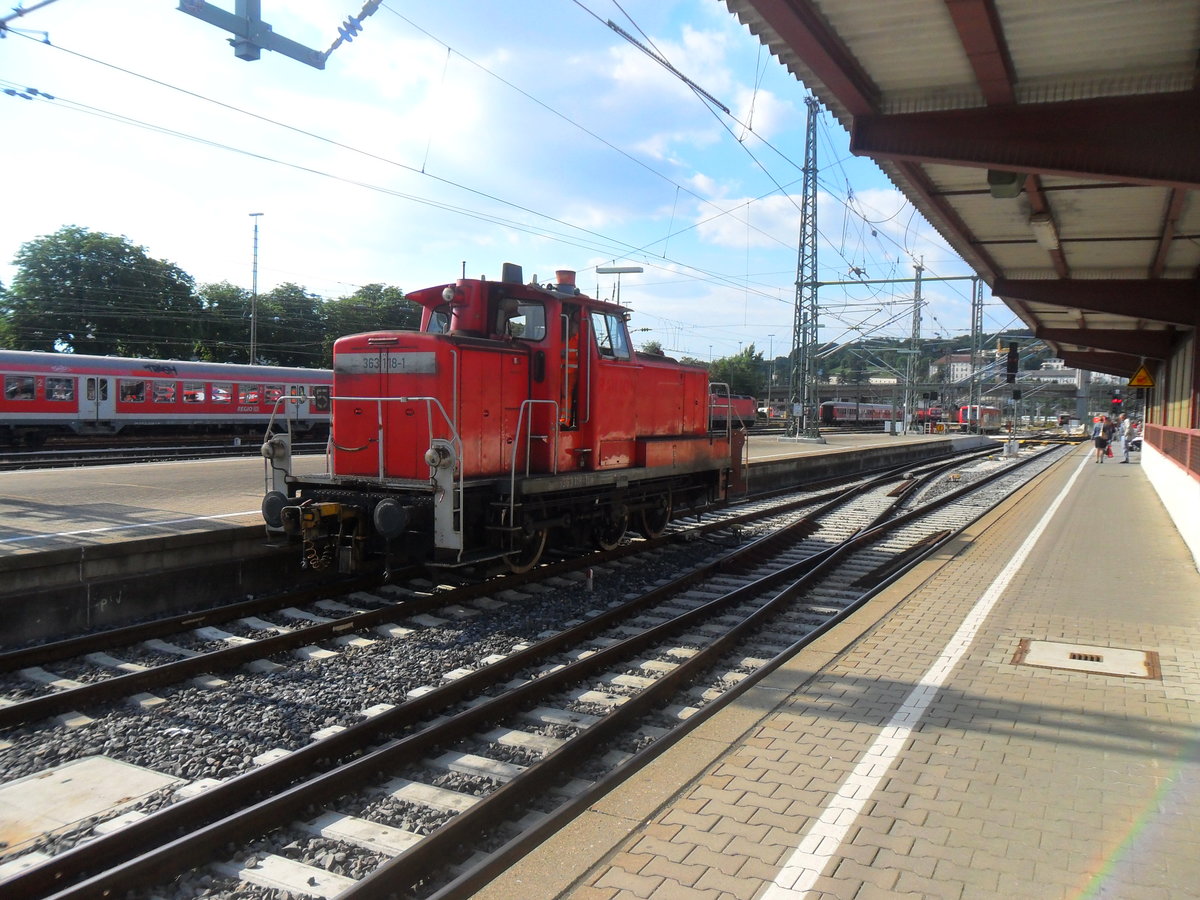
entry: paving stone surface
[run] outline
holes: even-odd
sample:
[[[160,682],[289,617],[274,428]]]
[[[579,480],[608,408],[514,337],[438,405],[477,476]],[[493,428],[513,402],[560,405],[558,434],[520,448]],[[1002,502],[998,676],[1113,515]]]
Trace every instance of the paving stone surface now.
[[[966,532],[936,559],[916,567],[842,629],[835,629],[588,812],[478,897],[515,896],[513,877],[538,886],[537,896],[589,900],[800,898],[1165,897],[1195,896],[1200,880],[1200,740],[1200,573],[1140,467],[1092,465],[1083,448]],[[1148,679],[1015,664],[1022,639],[1158,652],[1162,677]],[[895,720],[986,592],[1070,481],[1059,507],[941,685],[920,694],[928,703],[911,721]],[[793,886],[813,858],[820,866],[807,892]],[[557,861],[554,876],[537,866],[545,853]],[[570,847],[583,848],[569,872]],[[798,862],[801,845],[814,851]]]

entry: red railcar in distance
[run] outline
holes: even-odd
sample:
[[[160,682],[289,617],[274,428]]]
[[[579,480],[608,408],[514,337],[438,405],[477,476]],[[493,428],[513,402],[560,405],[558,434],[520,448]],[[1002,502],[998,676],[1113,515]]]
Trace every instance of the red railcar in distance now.
[[[728,394],[715,390],[709,397],[712,424],[716,428],[723,428],[728,424],[735,428],[746,429],[755,423],[758,412],[757,400],[750,395]]]
[[[968,432],[991,433],[998,432],[1001,427],[1001,411],[997,408],[988,406],[964,405],[957,408],[955,420],[961,431]]]
[[[293,428],[302,432],[323,431],[329,424],[329,396],[333,374],[328,370],[170,360],[140,359],[49,352],[0,350],[0,444],[37,446],[56,434],[185,436],[203,434],[262,434],[273,414],[290,420]]]
[[[330,471],[318,477],[292,475],[286,435],[269,435],[263,451],[274,479],[262,507],[268,529],[304,542],[307,566],[358,572],[375,560],[487,569],[495,562],[519,572],[535,566],[547,544],[614,546],[629,527],[656,536],[674,515],[724,499],[739,456],[740,433],[710,430],[708,372],[659,355],[635,353],[629,338],[627,308],[586,297],[575,287],[573,271],[559,271],[554,285],[525,284],[519,267],[506,264],[502,280],[464,279],[406,294],[423,308],[420,332],[388,331],[346,336],[335,342]]]
[[[895,409],[889,404],[864,403],[853,401],[831,400],[820,404],[819,420],[821,425],[832,427],[837,426],[849,426],[891,422],[895,416]]]

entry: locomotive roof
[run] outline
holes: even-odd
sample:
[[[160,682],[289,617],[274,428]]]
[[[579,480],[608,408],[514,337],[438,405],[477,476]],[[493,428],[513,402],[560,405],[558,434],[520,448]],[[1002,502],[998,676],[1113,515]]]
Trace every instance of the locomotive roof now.
[[[610,301],[596,299],[571,286],[572,290],[560,290],[561,285],[533,283],[528,284],[479,278],[475,279],[463,279],[407,292],[405,298],[433,310],[448,303],[443,294],[446,289],[460,288],[470,285],[481,285],[489,288],[494,286],[502,288],[507,296],[533,300],[549,298],[564,302],[574,302],[611,312],[625,314],[629,312],[629,308]]]

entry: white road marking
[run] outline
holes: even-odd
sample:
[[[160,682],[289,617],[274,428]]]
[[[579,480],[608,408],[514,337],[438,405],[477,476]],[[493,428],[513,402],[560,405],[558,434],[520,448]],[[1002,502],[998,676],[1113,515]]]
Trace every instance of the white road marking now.
[[[129,529],[151,528],[171,525],[184,524],[253,515],[261,515],[261,510],[255,510],[232,513],[152,522],[123,524],[98,528],[64,532],[42,533],[25,535],[17,537],[0,538],[0,544],[16,543],[60,537],[91,535]]]

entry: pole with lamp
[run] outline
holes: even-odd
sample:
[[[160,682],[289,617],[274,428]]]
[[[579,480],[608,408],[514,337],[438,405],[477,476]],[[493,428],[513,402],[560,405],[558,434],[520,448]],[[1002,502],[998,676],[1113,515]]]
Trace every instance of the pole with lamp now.
[[[259,219],[264,213],[257,212],[248,214],[254,219],[253,234],[252,297],[251,302],[250,325],[250,365],[256,364],[256,322],[258,258],[258,243]]]
[[[617,277],[614,302],[620,305],[620,286],[621,282],[620,275],[625,274],[642,273],[645,269],[640,266],[602,266],[596,268],[597,274],[615,274]]]
[[[773,333],[768,335],[769,341],[769,348],[770,364],[767,397],[767,407],[771,410],[771,403],[775,380],[775,360],[773,352],[773,339],[775,335]]]

